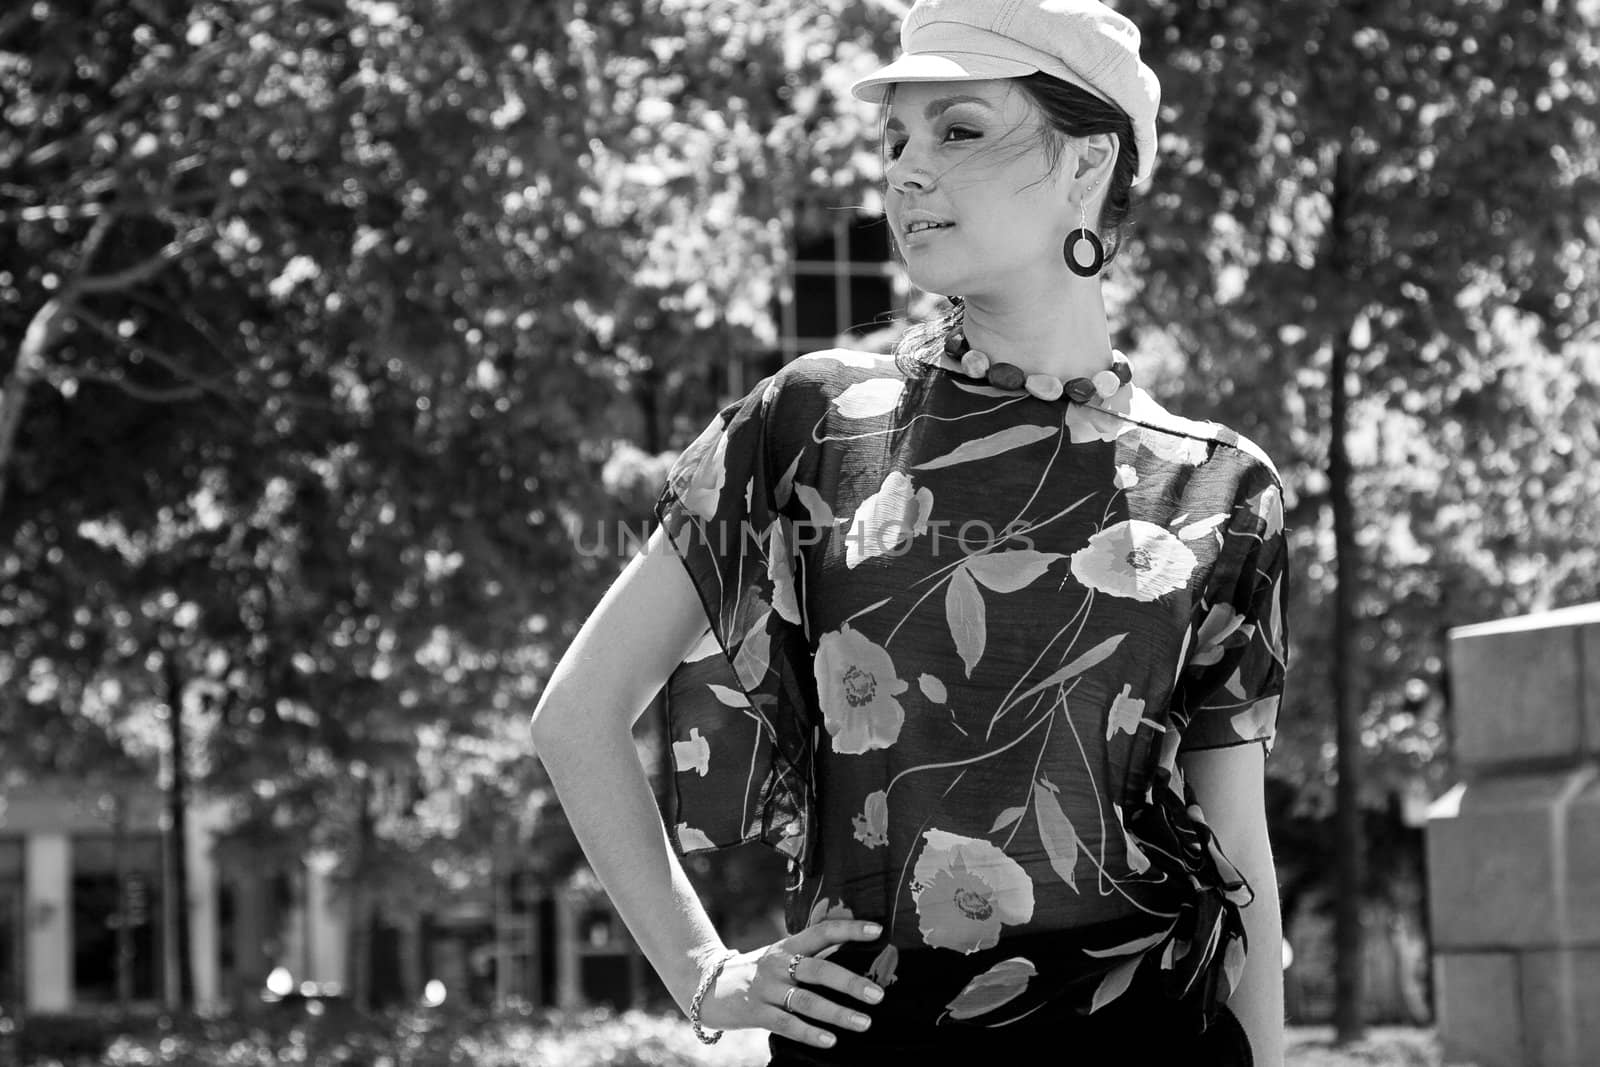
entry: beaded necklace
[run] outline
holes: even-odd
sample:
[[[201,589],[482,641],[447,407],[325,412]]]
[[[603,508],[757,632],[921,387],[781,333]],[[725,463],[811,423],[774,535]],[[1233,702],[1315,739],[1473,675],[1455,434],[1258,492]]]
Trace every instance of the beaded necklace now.
[[[1043,400],[1055,400],[1064,395],[1072,401],[1085,405],[1093,400],[1109,398],[1132,379],[1132,367],[1124,354],[1113,351],[1111,368],[1092,375],[1065,379],[1045,373],[1028,373],[1013,364],[991,360],[985,352],[971,348],[962,329],[958,325],[945,337],[944,348],[945,354],[959,363],[962,373],[1002,389],[1013,390],[1022,389]]]

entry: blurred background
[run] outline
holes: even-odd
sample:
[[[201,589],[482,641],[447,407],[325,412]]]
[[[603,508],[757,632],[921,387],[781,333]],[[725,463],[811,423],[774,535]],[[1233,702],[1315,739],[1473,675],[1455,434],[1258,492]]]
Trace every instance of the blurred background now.
[[[899,4],[838,0],[14,0],[0,9],[0,1052],[55,1020],[298,1011],[675,1009],[585,867],[524,733],[547,673],[635,546],[672,458],[719,409],[801,352],[841,344],[880,348],[939,301],[910,290],[893,261],[881,212],[876,111],[849,98],[848,82],[893,52]],[[1283,470],[1292,543],[1293,670],[1268,784],[1288,938],[1290,1017],[1356,1040],[1366,1023],[1434,1023],[1424,828],[1428,806],[1456,783],[1448,628],[1600,599],[1600,4],[1592,0],[1122,0],[1163,83],[1160,158],[1107,279],[1117,343],[1169,408],[1232,425],[1260,442]],[[686,863],[730,945],[753,945],[781,933],[782,857],[753,846]],[[653,712],[638,727],[640,755],[660,789],[673,773]]]

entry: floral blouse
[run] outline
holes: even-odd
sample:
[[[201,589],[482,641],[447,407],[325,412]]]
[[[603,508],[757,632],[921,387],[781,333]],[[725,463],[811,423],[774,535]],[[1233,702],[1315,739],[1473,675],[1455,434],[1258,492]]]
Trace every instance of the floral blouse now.
[[[1092,1013],[1148,973],[1203,1026],[1235,988],[1247,949],[1240,912],[1253,892],[1215,842],[1175,759],[1184,751],[1273,740],[1285,664],[1282,482],[1269,458],[1237,432],[1171,415],[1134,382],[1086,404],[989,386],[943,354],[921,361],[835,348],[797,358],[722,410],[676,461],[654,510],[704,602],[710,628],[664,690],[675,770],[662,813],[682,855],[759,840],[788,856],[787,925],[791,934],[825,917],[871,918],[885,927],[878,944],[843,944],[832,958],[887,987],[872,1029],[889,1041],[895,1028],[1002,1026],[1046,1007]]]

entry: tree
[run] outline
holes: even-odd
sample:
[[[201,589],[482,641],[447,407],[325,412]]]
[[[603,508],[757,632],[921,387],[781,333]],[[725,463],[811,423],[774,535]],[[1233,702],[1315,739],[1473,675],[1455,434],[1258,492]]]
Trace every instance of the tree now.
[[[774,224],[810,170],[860,151],[848,142],[801,151],[821,123],[814,91],[794,109],[784,100],[830,57],[747,21],[728,39],[737,4],[636,11],[634,5],[540,4],[512,16],[462,5],[93,4],[84,12],[47,1],[0,22],[6,119],[0,246],[14,250],[0,274],[0,351],[11,358],[0,443],[7,647],[0,655],[0,721],[38,770],[76,773],[118,753],[150,765],[184,736],[194,741],[174,778],[235,802],[237,832],[288,856],[318,843],[345,850],[352,886],[393,893],[445,853],[468,865],[479,838],[436,799],[465,789],[470,811],[504,799],[504,782],[539,789],[512,721],[530,711],[542,674],[624,558],[575,551],[575,530],[621,514],[594,490],[620,442],[639,435],[656,448],[715,409],[698,384],[715,353],[750,346],[763,328],[787,234]],[[830,19],[860,22],[864,15],[797,4],[784,18],[807,41]],[[643,426],[631,414],[641,382],[655,413]]]
[[[1596,401],[1592,372],[1597,266],[1592,226],[1600,200],[1594,155],[1596,15],[1571,7],[1538,11],[1448,0],[1391,4],[1145,4],[1139,15],[1160,61],[1172,158],[1165,161],[1139,247],[1143,279],[1131,307],[1140,329],[1161,334],[1185,353],[1199,407],[1225,408],[1287,462],[1291,510],[1310,609],[1291,615],[1309,626],[1296,639],[1302,704],[1327,691],[1337,744],[1338,1032],[1344,1042],[1359,1034],[1361,820],[1363,748],[1382,749],[1389,767],[1414,774],[1441,745],[1438,722],[1405,717],[1402,682],[1439,685],[1442,625],[1466,594],[1491,611],[1540,602],[1481,556],[1462,569],[1462,544],[1498,528],[1493,501],[1526,502],[1551,482],[1569,521],[1593,523],[1593,494],[1573,491],[1592,482]],[[1582,542],[1541,527],[1542,580],[1570,573],[1592,553]],[[1549,377],[1541,384],[1572,404],[1561,412],[1533,402],[1520,368],[1536,362]],[[1565,451],[1519,470],[1510,458],[1541,432]],[[1596,590],[1593,581],[1547,585],[1543,598],[1582,599]],[[1503,476],[1486,479],[1473,453],[1494,456]]]

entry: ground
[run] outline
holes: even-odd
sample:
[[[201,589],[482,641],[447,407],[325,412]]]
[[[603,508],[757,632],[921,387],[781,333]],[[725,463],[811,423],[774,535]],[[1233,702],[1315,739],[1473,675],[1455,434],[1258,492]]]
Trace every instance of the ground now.
[[[466,1063],[478,1067],[762,1067],[767,1063],[766,1034],[761,1031],[731,1031],[712,1047],[700,1044],[681,1015],[600,1009],[582,1012],[530,1012],[522,1015],[413,1011],[372,1017],[334,1011],[311,1011],[233,1018],[149,1019],[133,1027],[85,1020],[22,1027],[20,1045],[9,1049],[0,1040],[0,1058],[33,1067],[259,1067],[292,1063],[307,1067],[431,1067]],[[1374,1027],[1355,1047],[1333,1049],[1331,1028],[1292,1028],[1287,1067],[1472,1067],[1442,1061],[1435,1035],[1427,1029]]]

